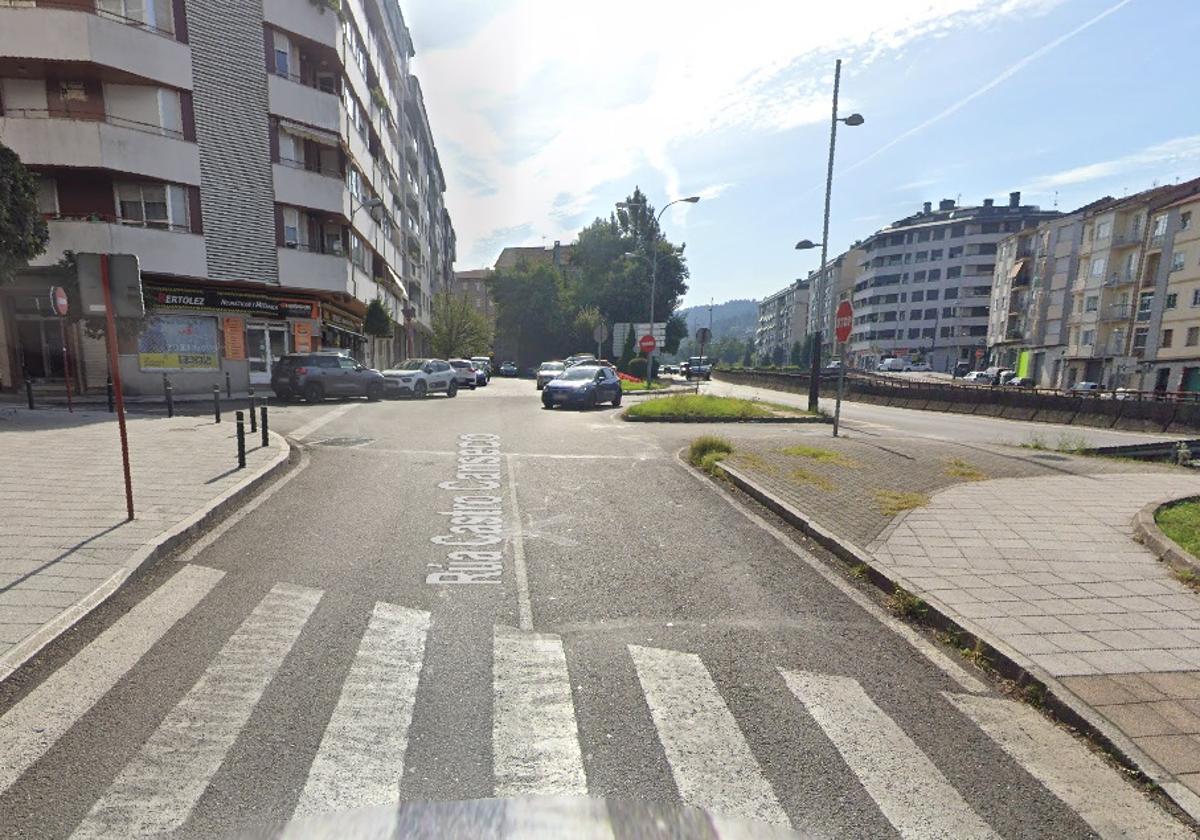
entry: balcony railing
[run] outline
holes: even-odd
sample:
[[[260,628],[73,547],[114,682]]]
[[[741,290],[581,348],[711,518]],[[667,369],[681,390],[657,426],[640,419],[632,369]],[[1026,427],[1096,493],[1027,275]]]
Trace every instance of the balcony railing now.
[[[1109,287],[1125,285],[1133,283],[1135,278],[1134,272],[1127,270],[1121,270],[1110,273],[1106,279],[1104,285]]]
[[[1136,315],[1136,320],[1139,322],[1148,322],[1151,317],[1151,310],[1138,308]]]
[[[1151,235],[1150,242],[1150,247],[1155,248],[1160,248],[1163,246],[1165,239],[1165,233]]]
[[[1110,321],[1125,321],[1129,319],[1132,311],[1131,305],[1127,304],[1113,304],[1104,308],[1101,312],[1101,320]]]
[[[1140,244],[1145,233],[1140,229],[1133,229],[1128,231],[1114,232],[1111,239],[1111,245],[1114,247],[1125,247]]]
[[[281,157],[277,163],[283,166],[332,178],[340,179],[344,177],[342,172],[333,167],[321,166],[315,169],[310,168],[305,161]]]
[[[5,117],[39,119],[63,119],[84,121],[101,122],[118,127],[178,140],[187,140],[182,132],[151,123],[134,120],[107,113],[83,112],[71,112],[69,109],[62,113],[54,112],[48,109],[14,108],[6,108],[0,116]]]
[[[95,2],[89,3],[71,2],[71,0],[37,0],[35,8],[87,12],[112,21],[140,29],[175,41],[176,35],[174,29],[153,25],[139,19],[119,14],[98,8]]]
[[[102,213],[92,213],[88,214],[41,214],[48,221],[65,221],[88,222],[100,224],[118,224],[126,226],[185,233],[192,233],[190,224],[170,223],[165,221],[149,220],[136,220],[118,217],[112,214]]]

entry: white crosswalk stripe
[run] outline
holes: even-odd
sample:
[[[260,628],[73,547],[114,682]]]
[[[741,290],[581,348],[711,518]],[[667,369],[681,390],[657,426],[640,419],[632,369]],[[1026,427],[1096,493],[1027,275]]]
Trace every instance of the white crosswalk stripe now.
[[[168,630],[202,600],[225,574],[221,571],[199,566],[187,566],[135,606],[0,718],[0,793],[6,790],[122,678]]]
[[[383,602],[377,603],[341,691],[339,700],[326,729],[295,812],[300,815],[340,812],[363,807],[395,804],[399,799],[399,787],[404,771],[404,758],[431,614]]]
[[[171,711],[80,824],[73,838],[158,836],[178,829],[186,820],[311,615],[322,595],[321,591],[279,583],[268,593],[222,648],[192,689]]]
[[[902,837],[924,840],[928,838],[992,838],[998,836],[970,807],[933,763],[890,717],[871,700],[859,683],[851,678],[780,670],[787,685],[834,744],[856,777]]]
[[[695,654],[630,645],[629,649],[655,726],[681,797],[685,803],[720,813],[780,825],[790,825],[787,817],[706,668]]]
[[[1028,706],[998,698],[968,696],[945,693],[946,698],[977,725],[1020,765],[1070,808],[1102,838],[1188,838],[1196,836],[1138,792],[1083,745]]]
[[[493,722],[493,752],[495,791],[497,797],[535,795],[585,795],[587,788],[564,650],[559,636],[496,627],[494,633],[493,675],[494,687]]]

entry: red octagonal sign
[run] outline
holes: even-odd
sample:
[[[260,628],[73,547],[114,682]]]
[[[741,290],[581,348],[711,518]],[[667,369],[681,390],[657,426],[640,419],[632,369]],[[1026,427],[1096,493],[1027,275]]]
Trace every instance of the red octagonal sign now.
[[[639,341],[639,349],[645,353],[652,353],[656,349],[657,343],[653,335],[648,334],[641,337]]]
[[[842,301],[836,311],[835,321],[836,339],[839,343],[843,343],[847,341],[851,333],[853,317],[853,307],[849,301]]]

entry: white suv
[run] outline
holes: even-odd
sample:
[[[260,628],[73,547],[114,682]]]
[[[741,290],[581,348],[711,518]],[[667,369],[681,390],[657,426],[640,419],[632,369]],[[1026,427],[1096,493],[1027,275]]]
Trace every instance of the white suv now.
[[[392,395],[401,395],[422,398],[432,393],[444,393],[449,397],[456,396],[458,389],[457,372],[447,361],[438,359],[417,359],[404,360],[397,368],[383,371],[383,375],[387,381],[387,394]]]

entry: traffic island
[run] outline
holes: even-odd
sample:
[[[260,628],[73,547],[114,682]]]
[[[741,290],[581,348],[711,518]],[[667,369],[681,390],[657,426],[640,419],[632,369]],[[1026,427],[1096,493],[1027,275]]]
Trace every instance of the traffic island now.
[[[820,413],[807,412],[785,405],[746,399],[687,393],[667,395],[644,401],[625,410],[621,415],[624,420],[634,422],[703,423],[829,423],[831,419]]]

